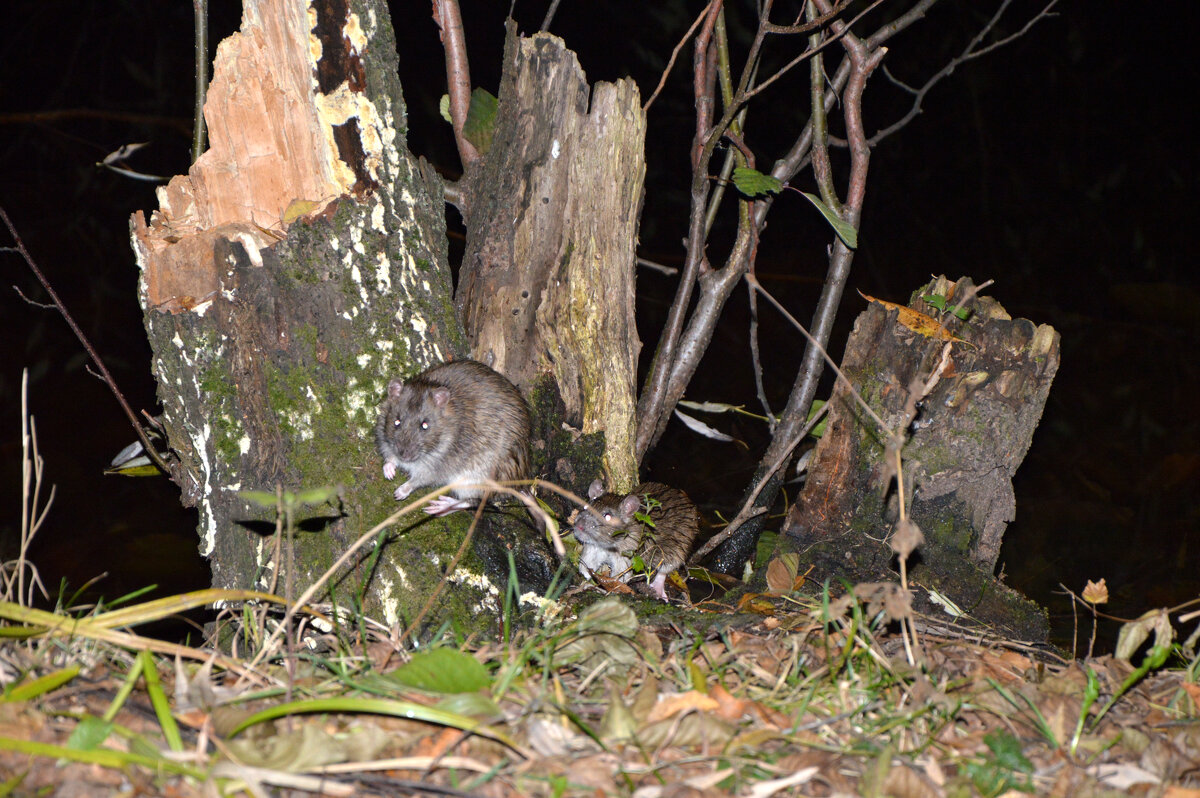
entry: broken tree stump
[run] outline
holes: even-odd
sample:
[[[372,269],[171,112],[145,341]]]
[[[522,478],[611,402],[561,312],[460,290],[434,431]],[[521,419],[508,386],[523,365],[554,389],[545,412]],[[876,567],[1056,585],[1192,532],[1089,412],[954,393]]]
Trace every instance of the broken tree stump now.
[[[909,516],[923,530],[925,541],[908,563],[911,581],[936,589],[979,620],[1000,624],[1029,639],[1041,639],[1046,633],[1045,614],[993,577],[1005,529],[1016,513],[1011,479],[1028,450],[1059,363],[1060,337],[1052,327],[1009,317],[997,301],[977,296],[964,303],[972,315],[964,322],[946,313],[941,321],[951,335],[949,359],[936,385],[913,406],[909,395],[925,383],[941,361],[948,339],[906,327],[905,310],[873,301],[856,321],[841,368],[859,394],[892,431],[907,426],[907,441],[902,450],[905,493]],[[896,484],[884,453],[888,435],[857,404],[841,380],[831,396],[827,428],[811,458],[807,483],[785,521],[781,546],[798,550],[828,576],[842,576],[856,582],[894,578],[894,555],[885,542],[899,518]],[[921,297],[943,297],[948,310],[973,287],[968,277],[955,284],[940,276],[916,292],[908,308],[936,318],[940,311]]]
[[[567,422],[586,434],[604,431],[607,483],[617,489],[630,489],[638,480],[638,465],[634,447],[638,340],[634,313],[636,245],[645,170],[644,147],[646,120],[636,83],[628,79],[589,85],[576,56],[559,38],[545,32],[521,38],[510,20],[493,137],[483,159],[467,174],[467,238],[455,301],[474,355],[492,362],[528,396],[543,374],[552,374],[565,406]]]

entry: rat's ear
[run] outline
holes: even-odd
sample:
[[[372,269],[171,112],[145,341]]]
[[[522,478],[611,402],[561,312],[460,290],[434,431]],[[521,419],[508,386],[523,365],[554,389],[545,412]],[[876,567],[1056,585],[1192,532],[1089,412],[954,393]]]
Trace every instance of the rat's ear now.
[[[622,519],[632,519],[642,504],[640,498],[637,494],[631,494],[623,499],[619,508]]]
[[[393,399],[398,397],[403,391],[405,384],[403,381],[397,378],[398,379],[393,379],[388,383],[387,392],[388,397]]]
[[[437,406],[444,406],[448,401],[450,397],[450,392],[448,388],[444,387],[437,387],[432,393],[433,402]]]
[[[590,485],[587,493],[589,500],[594,500],[600,496],[605,492],[604,486],[600,479],[596,479]]]

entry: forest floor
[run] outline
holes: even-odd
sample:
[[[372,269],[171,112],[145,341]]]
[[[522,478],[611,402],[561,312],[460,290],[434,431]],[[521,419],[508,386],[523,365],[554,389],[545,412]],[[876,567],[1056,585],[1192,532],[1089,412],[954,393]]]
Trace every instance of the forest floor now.
[[[687,614],[695,623],[639,621],[627,597],[608,596],[562,619],[515,619],[506,641],[455,646],[435,639],[414,652],[385,627],[364,621],[352,637],[319,634],[306,622],[291,643],[269,633],[281,614],[242,610],[243,639],[258,640],[262,655],[254,659],[140,638],[126,629],[147,618],[134,608],[71,617],[0,604],[0,795],[211,795],[730,796],[989,796],[1029,794],[1060,796],[1200,796],[1200,663],[1193,639],[1175,644],[1170,625],[1196,621],[1160,614],[1142,625],[1137,657],[1066,660],[1041,647],[999,640],[942,620],[917,617],[887,624],[891,609],[860,592],[859,600],[762,594],[739,609],[703,603]],[[212,600],[214,591],[147,604],[156,616]]]

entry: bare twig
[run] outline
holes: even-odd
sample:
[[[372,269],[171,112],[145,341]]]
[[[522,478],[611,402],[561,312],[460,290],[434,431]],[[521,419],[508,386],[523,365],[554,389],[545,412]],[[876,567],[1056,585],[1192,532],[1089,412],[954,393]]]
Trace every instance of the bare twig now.
[[[43,287],[100,372],[134,428],[135,432],[147,455],[164,474],[172,475],[172,471],[156,450],[145,430],[142,426],[109,372],[100,356],[75,321],[45,276],[33,260],[4,208],[0,207],[0,214],[16,244],[16,251],[20,253]]]
[[[813,132],[811,158],[814,176],[823,202],[840,216],[844,212],[833,181],[832,168],[829,160],[827,143],[828,137],[828,124],[824,100],[825,76],[823,58],[820,49],[821,33],[815,32],[809,39],[813,54],[809,62],[810,68],[810,116]],[[810,2],[806,4],[807,13],[811,16],[816,15],[816,6]]]
[[[819,353],[834,371],[837,378],[850,392],[855,401],[871,418],[876,424],[884,435],[890,435],[891,431],[889,427],[882,419],[864,400],[837,364],[828,354],[823,344],[790,314],[783,305],[764,289],[753,275],[749,274],[744,277],[752,289],[761,294],[770,302],[783,317],[805,336],[811,346],[815,347]]]
[[[469,166],[478,160],[480,156],[473,144],[464,136],[463,129],[469,111],[471,95],[471,84],[465,37],[460,10],[457,0],[433,0],[433,17],[440,30],[440,36],[445,52],[448,96],[453,130],[457,146],[465,172]]]
[[[693,60],[693,91],[696,108],[696,122],[692,148],[693,173],[691,187],[691,205],[685,263],[683,273],[638,404],[638,427],[635,445],[635,453],[639,462],[665,425],[669,404],[666,399],[669,378],[676,359],[676,349],[683,330],[693,288],[702,271],[709,271],[704,251],[704,211],[709,190],[707,171],[713,143],[708,137],[714,100],[713,93],[710,45],[721,1],[714,0],[707,7],[704,23],[696,39]]]
[[[41,303],[26,297],[19,287],[13,284],[14,291],[29,305],[43,309],[56,309],[56,306],[52,303]],[[4,247],[6,248],[0,248],[0,251],[4,251],[19,252],[14,248]]]
[[[743,98],[744,102],[750,100],[800,64],[818,52],[828,47],[835,42],[856,22],[885,0],[876,0],[862,10],[850,21],[842,32],[835,32],[814,48],[807,49],[782,67],[776,72],[752,90],[748,90]],[[837,17],[843,8],[838,8],[816,19],[823,23]]]
[[[539,29],[539,32],[544,32],[548,30],[557,11],[560,1],[561,0],[552,0]]]
[[[749,340],[752,359],[752,369],[758,398],[767,420],[769,430],[773,435],[777,421],[766,396],[762,376],[763,372],[758,337],[758,310],[757,295],[752,284],[748,282],[747,284],[750,315]],[[753,275],[753,266],[750,271]]]
[[[921,112],[924,99],[936,84],[953,73],[961,65],[1001,47],[1023,36],[1038,22],[1053,15],[1052,11],[1059,0],[1051,0],[1018,31],[983,47],[979,47],[984,37],[994,29],[1011,3],[1011,0],[1004,0],[994,15],[969,42],[961,53],[928,79],[920,88],[914,89],[889,75],[892,82],[914,95],[913,103],[907,112],[898,120],[877,132],[871,137],[869,144],[873,147],[881,141],[908,125]]]
[[[678,268],[665,265],[640,257],[635,260],[637,265],[660,273],[669,276],[673,276],[679,274]]]
[[[761,492],[769,482],[770,478],[781,468],[794,450],[801,442],[820,422],[829,410],[828,402],[809,419],[808,423],[800,430],[786,449],[772,464],[765,478],[760,479],[745,499],[739,512],[726,526],[722,531],[712,537],[689,558],[689,562],[696,564],[736,532],[746,522],[767,512],[767,508],[754,506]]]
[[[204,152],[206,145],[206,129],[204,115],[204,108],[208,83],[209,62],[207,0],[193,0],[194,22],[194,39],[196,74],[195,81],[195,103],[193,128],[192,163],[196,162]]]
[[[701,22],[707,18],[713,5],[719,3],[721,0],[710,0],[709,4],[701,12],[674,48],[666,66],[655,89],[643,105],[642,109],[645,114],[650,106],[661,92],[682,48],[691,37],[699,26]]]

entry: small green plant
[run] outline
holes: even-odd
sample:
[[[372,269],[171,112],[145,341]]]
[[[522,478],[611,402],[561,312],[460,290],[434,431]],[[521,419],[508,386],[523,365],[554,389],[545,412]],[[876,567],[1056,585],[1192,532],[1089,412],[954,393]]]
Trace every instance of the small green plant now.
[[[921,299],[938,310],[940,314],[946,314],[948,307],[948,302],[947,297],[935,294],[930,294],[926,295],[922,295]],[[964,321],[971,315],[971,311],[959,305],[956,305],[950,308],[952,315]]]
[[[984,735],[984,741],[991,754],[966,765],[967,774],[978,791],[987,798],[1015,790],[1030,793],[1035,791],[1032,781],[1033,765],[1023,754],[1020,741],[1008,731],[994,731]]]

